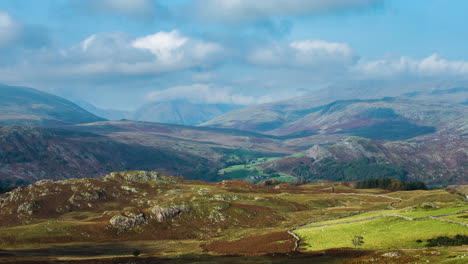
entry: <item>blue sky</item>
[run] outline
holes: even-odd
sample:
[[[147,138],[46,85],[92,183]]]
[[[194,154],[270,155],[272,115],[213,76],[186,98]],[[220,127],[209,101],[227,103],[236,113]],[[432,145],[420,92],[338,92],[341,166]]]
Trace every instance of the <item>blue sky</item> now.
[[[465,79],[468,73],[468,24],[465,19],[468,1],[460,0],[239,0],[45,0],[38,1],[21,0],[2,0],[0,4],[0,83],[29,86],[74,99],[82,99],[102,107],[132,109],[150,101],[160,101],[181,98],[194,98],[196,102],[250,104],[266,102],[292,96],[323,87],[338,80],[359,79]]]

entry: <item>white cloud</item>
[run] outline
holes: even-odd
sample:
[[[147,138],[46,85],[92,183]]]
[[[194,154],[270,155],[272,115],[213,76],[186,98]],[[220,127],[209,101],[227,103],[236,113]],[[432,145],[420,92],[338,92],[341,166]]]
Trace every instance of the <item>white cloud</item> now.
[[[179,100],[187,100],[193,103],[216,104],[226,104],[247,105],[252,104],[257,102],[255,98],[251,96],[246,96],[233,93],[230,87],[220,87],[204,84],[192,84],[194,85],[181,86],[177,86],[163,90],[151,92],[147,96],[148,100],[156,102],[162,101]]]
[[[354,63],[355,59],[355,56],[351,47],[345,43],[336,43],[319,40],[305,40],[289,43],[288,45],[282,44],[274,44],[269,46],[256,49],[253,53],[249,55],[248,60],[252,63],[259,65],[270,66],[286,66],[309,67],[321,67],[333,65],[341,67]]]
[[[93,9],[99,12],[106,13],[112,13],[128,15],[135,16],[147,16],[152,14],[153,10],[153,0],[86,0],[88,5]]]
[[[195,5],[198,15],[202,19],[233,22],[243,22],[275,16],[285,16],[300,15],[320,13],[347,9],[360,8],[366,8],[383,2],[386,0],[196,0]]]
[[[387,78],[410,77],[442,77],[446,76],[462,78],[466,78],[468,75],[468,61],[456,61],[444,59],[437,55],[437,53],[420,60],[409,57],[385,58],[379,60],[369,61],[361,60],[350,70],[366,78]]]
[[[140,38],[133,41],[132,46],[139,49],[144,49],[149,51],[155,55],[161,62],[166,63],[172,63],[180,61],[184,56],[182,48],[189,40],[186,36],[182,36],[178,31],[174,30],[170,32],[159,32],[155,34]]]
[[[132,42],[132,46],[136,48],[146,50],[150,52],[162,63],[169,65],[179,63],[187,63],[189,60],[195,62],[201,62],[209,60],[214,56],[219,55],[223,51],[222,47],[218,44],[201,40],[191,39],[180,34],[177,30],[174,30],[169,32],[159,32],[155,34],[140,38],[139,38]]]
[[[125,33],[106,33],[94,34],[70,48],[62,49],[45,49],[38,52],[32,52],[17,54],[19,59],[15,63],[9,64],[9,68],[0,69],[0,78],[5,74],[7,79],[15,77],[20,78],[29,77],[48,79],[77,79],[85,77],[108,78],[112,76],[139,76],[152,75],[189,70],[194,68],[200,69],[212,66],[222,60],[224,55],[222,48],[219,44],[191,38],[183,35],[176,31],[162,32],[136,39]],[[17,74],[9,75],[14,68]]]

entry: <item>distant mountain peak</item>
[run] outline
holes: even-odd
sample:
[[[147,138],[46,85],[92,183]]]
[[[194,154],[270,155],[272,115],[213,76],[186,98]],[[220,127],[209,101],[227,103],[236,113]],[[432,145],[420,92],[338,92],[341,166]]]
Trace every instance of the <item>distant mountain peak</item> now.
[[[185,100],[172,100],[170,101],[154,102],[144,105],[129,115],[129,119],[140,121],[145,121],[163,123],[168,123],[186,125],[198,125],[228,112],[241,108],[243,106],[228,104],[212,104],[196,103]]]

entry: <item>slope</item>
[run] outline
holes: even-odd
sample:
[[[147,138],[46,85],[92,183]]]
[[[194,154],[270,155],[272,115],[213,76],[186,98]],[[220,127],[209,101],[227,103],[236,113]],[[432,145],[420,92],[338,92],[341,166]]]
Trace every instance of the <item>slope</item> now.
[[[0,85],[0,124],[7,125],[51,126],[95,122],[105,120],[88,112],[80,107],[69,101],[60,97],[33,89],[29,88]]]

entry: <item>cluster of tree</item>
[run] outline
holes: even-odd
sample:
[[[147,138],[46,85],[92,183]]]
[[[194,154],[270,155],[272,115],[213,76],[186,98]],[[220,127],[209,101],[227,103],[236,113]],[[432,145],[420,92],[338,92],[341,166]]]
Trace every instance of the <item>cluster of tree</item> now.
[[[380,161],[374,158],[363,158],[347,162],[340,162],[330,159],[324,160],[319,163],[317,167],[318,174],[324,179],[338,181],[355,181],[363,179],[376,178],[389,178],[405,180],[407,176],[407,172],[400,166]]]
[[[292,170],[293,174],[300,179],[315,180],[344,181],[356,181],[364,179],[379,178],[386,178],[397,179],[403,181],[407,180],[407,172],[400,166],[395,164],[391,164],[382,160],[378,160],[374,158],[361,158],[361,159],[345,162],[341,162],[331,159],[326,159],[315,163],[311,166],[301,163]]]
[[[311,169],[313,168],[309,167],[311,166],[305,165],[302,161],[298,166],[293,169],[292,172],[298,179],[300,181],[306,182],[306,180],[311,178],[315,175],[314,174]]]
[[[22,180],[10,181],[12,180],[0,180],[0,193],[5,193],[10,191],[20,186],[24,186],[28,183]]]
[[[362,180],[358,182],[356,188],[358,189],[362,189],[379,188],[388,190],[392,191],[411,190],[427,190],[427,186],[423,182],[417,181],[410,181],[406,182],[404,181],[387,178],[374,178]]]
[[[431,239],[428,240],[427,246],[430,247],[450,246],[459,246],[468,245],[468,236],[466,235],[456,235],[456,236],[452,238],[447,236],[441,236]]]
[[[266,154],[264,153],[257,152],[244,149],[219,149],[222,155],[223,155],[220,160],[223,164],[224,162],[224,167],[228,167],[236,165],[248,164],[257,159],[266,156]]]
[[[265,174],[269,176],[270,177],[277,177],[281,175],[274,169],[269,167],[264,169],[263,170],[263,174]]]
[[[280,184],[283,183],[275,179],[268,179],[263,181],[262,181],[257,184],[260,186],[275,186]]]

